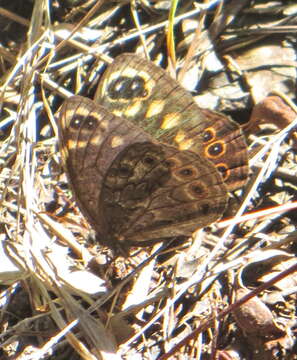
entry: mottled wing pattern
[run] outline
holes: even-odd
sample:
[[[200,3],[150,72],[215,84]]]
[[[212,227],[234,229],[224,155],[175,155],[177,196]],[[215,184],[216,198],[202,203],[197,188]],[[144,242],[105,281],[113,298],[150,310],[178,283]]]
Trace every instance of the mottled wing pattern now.
[[[129,146],[119,154],[109,169],[104,180],[100,200],[100,214],[104,216],[107,224],[106,233],[111,234],[113,238],[125,245],[143,245],[180,235],[189,236],[197,229],[208,225],[217,220],[223,214],[227,200],[227,191],[221,177],[214,166],[209,161],[204,161],[196,154],[190,151],[181,151],[169,145],[153,143],[136,143]]]
[[[75,195],[81,210],[91,223],[96,229],[105,228],[104,218],[98,216],[99,205],[99,200],[102,189],[104,178],[116,156],[130,144],[137,142],[146,142],[151,140],[150,136],[132,124],[117,117],[102,107],[91,100],[80,96],[73,96],[65,101],[60,111],[59,126],[59,130],[60,144],[62,157],[72,189]]]
[[[191,150],[212,161],[220,172],[227,186],[229,191],[242,187],[246,181],[248,174],[248,161],[245,140],[238,125],[230,119],[223,115],[199,108],[191,95],[183,88],[162,69],[150,62],[134,54],[122,54],[116,58],[112,64],[107,68],[100,82],[94,99],[117,116],[126,118],[139,126],[154,138],[161,142],[178,147],[181,150]]]
[[[137,126],[108,112],[105,108],[86,98],[75,96],[65,101],[60,113],[59,132],[62,156],[72,188],[81,210],[94,228],[102,242],[112,246],[122,243],[123,247],[133,244],[143,245],[177,235],[191,235],[197,228],[205,226],[217,220],[223,213],[227,200],[227,191],[221,177],[213,164],[191,151],[181,151],[172,146],[158,142]]]

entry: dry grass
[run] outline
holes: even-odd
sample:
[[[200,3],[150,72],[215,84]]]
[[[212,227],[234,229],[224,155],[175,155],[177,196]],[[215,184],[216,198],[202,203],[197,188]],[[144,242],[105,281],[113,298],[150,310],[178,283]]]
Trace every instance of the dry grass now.
[[[125,358],[154,359],[158,358],[199,359],[296,359],[296,224],[296,157],[295,110],[289,99],[296,100],[296,6],[293,1],[207,1],[200,8],[195,0],[177,2],[176,12],[166,7],[171,1],[86,1],[81,5],[63,1],[41,1],[4,0],[0,6],[0,70],[1,76],[0,171],[1,307],[1,359],[110,359]],[[199,231],[194,239],[169,249],[160,244],[152,248],[132,249],[129,258],[114,258],[112,253],[87,237],[89,228],[72,198],[60,160],[55,113],[65,98],[74,93],[92,97],[105,65],[121,52],[135,52],[146,55],[165,68],[188,89],[198,94],[195,98],[200,105],[230,114],[242,123],[249,119],[252,106],[261,101],[272,91],[286,93],[275,122],[268,102],[265,121],[246,125],[250,155],[251,175],[247,186],[232,197],[228,211],[229,219],[206,231]],[[245,294],[250,300],[239,308],[239,302]]]

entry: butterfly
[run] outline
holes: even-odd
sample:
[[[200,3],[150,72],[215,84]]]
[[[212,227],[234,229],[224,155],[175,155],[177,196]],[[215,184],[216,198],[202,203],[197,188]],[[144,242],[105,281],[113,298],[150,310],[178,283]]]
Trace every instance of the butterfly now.
[[[108,67],[100,80],[94,100],[78,96],[71,97],[65,101],[61,109],[58,123],[61,154],[70,184],[80,209],[95,230],[99,241],[113,248],[117,247],[144,246],[179,236],[190,236],[196,230],[212,223],[221,217],[225,210],[228,199],[228,191],[232,191],[244,185],[248,176],[248,164],[246,143],[238,125],[226,116],[199,108],[192,96],[162,69],[151,62],[132,54],[122,54]]]

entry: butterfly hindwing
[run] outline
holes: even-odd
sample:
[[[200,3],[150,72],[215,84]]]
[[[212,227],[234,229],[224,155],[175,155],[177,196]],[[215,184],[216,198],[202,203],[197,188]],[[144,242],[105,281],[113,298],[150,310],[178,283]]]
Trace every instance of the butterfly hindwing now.
[[[180,151],[173,147],[164,144],[152,142],[148,143],[136,143],[129,146],[122,152],[118,156],[111,165],[103,182],[100,205],[101,209],[100,213],[106,218],[106,223],[108,228],[107,233],[112,233],[114,237],[125,244],[143,244],[180,235],[189,236],[198,228],[206,226],[218,219],[224,211],[227,200],[227,192],[220,176],[212,164],[204,161],[196,154],[189,151]]]

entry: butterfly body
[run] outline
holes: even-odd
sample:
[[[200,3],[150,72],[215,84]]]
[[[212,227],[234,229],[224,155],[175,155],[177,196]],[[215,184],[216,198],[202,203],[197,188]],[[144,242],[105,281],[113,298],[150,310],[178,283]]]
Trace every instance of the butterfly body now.
[[[62,108],[59,123],[59,129],[62,156],[72,187],[80,208],[96,231],[101,241],[110,245],[119,244],[123,247],[134,245],[144,245],[181,235],[190,236],[196,229],[206,226],[221,217],[225,209],[228,197],[227,190],[233,190],[245,182],[247,174],[247,159],[245,142],[237,125],[230,121],[224,121],[218,115],[213,125],[208,111],[199,109],[191,96],[164,71],[146,60],[130,54],[123,54],[107,69],[99,85],[94,101],[78,96],[67,99]],[[241,156],[233,160],[231,165],[224,160],[233,154],[236,147]]]

